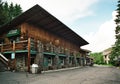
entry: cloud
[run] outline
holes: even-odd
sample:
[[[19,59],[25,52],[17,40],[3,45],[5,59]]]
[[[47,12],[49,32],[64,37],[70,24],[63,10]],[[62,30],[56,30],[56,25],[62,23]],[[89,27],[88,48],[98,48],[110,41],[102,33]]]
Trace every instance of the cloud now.
[[[98,0],[63,0],[65,1],[61,0],[50,0],[52,1],[48,0],[50,1],[46,0],[42,0],[45,1],[40,5],[42,6],[52,13],[53,15],[57,17],[62,21],[67,22],[71,22],[72,20],[72,22],[77,19],[80,18],[94,14],[93,13],[93,11],[89,9],[90,7],[91,6],[96,3],[97,3]],[[45,2],[49,3],[45,5],[44,2]]]
[[[96,33],[94,32],[89,33],[89,34],[84,36],[85,39],[86,37],[86,40],[91,44],[82,47],[82,48],[86,48],[89,49],[94,52],[100,52],[112,46],[115,42],[115,28],[116,26],[114,20],[116,17],[115,18],[116,13],[115,10],[112,14],[113,18],[110,20],[105,22],[101,25],[99,29]]]
[[[67,22],[72,22],[77,19],[80,18],[82,18],[86,16],[93,15],[94,13],[91,9],[90,11],[90,7],[94,4],[98,2],[98,0],[33,0],[35,1],[31,0],[25,0],[27,1],[21,0],[8,0],[6,1],[15,3],[20,4],[24,11],[30,8],[36,4],[38,4],[48,11],[53,15],[55,16],[62,21],[66,23],[66,22],[69,23]]]

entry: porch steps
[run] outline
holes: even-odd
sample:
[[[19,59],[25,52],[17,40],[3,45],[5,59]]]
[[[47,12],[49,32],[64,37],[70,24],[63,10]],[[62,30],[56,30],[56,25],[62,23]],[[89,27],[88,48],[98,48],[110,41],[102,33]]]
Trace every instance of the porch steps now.
[[[5,56],[0,53],[0,71],[4,71],[7,70],[8,64],[8,60]]]

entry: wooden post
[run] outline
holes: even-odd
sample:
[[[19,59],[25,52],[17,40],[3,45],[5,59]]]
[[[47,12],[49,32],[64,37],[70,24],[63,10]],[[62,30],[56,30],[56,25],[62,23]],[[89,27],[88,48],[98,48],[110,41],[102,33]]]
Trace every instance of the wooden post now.
[[[3,43],[1,46],[1,53],[3,53]]]
[[[15,41],[13,41],[13,52],[15,52]]]
[[[15,50],[15,41],[13,41],[13,53],[11,53],[11,56],[13,60],[12,61],[12,69],[15,70],[16,70],[16,63]]]
[[[31,59],[30,56],[31,58],[30,49],[31,51],[30,44],[31,46],[30,42],[30,38],[28,38],[28,72],[30,72],[30,63]]]

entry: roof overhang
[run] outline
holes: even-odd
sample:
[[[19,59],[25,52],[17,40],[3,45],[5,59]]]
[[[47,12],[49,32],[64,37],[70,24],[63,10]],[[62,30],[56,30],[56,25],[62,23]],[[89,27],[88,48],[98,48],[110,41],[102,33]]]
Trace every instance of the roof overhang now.
[[[80,47],[80,52],[90,53],[92,51],[85,49],[81,49]]]
[[[87,44],[89,43],[77,34],[64,24],[60,21],[45,10],[41,7],[39,5],[35,5],[35,6],[23,13],[17,17],[13,19],[13,20],[6,24],[1,27],[0,28],[0,34],[4,32],[8,32],[6,31],[10,30],[15,27],[23,23],[26,23],[34,25],[44,29],[57,35],[77,45],[78,46],[82,46]]]

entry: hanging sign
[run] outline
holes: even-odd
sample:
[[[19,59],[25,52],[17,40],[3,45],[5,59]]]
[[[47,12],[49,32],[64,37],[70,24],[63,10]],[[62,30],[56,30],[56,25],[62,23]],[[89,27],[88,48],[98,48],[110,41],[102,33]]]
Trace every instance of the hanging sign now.
[[[20,30],[18,29],[14,29],[16,30],[10,30],[7,35],[7,37],[16,36],[16,35],[20,35]]]
[[[11,59],[15,59],[15,53],[12,53],[11,55]]]

